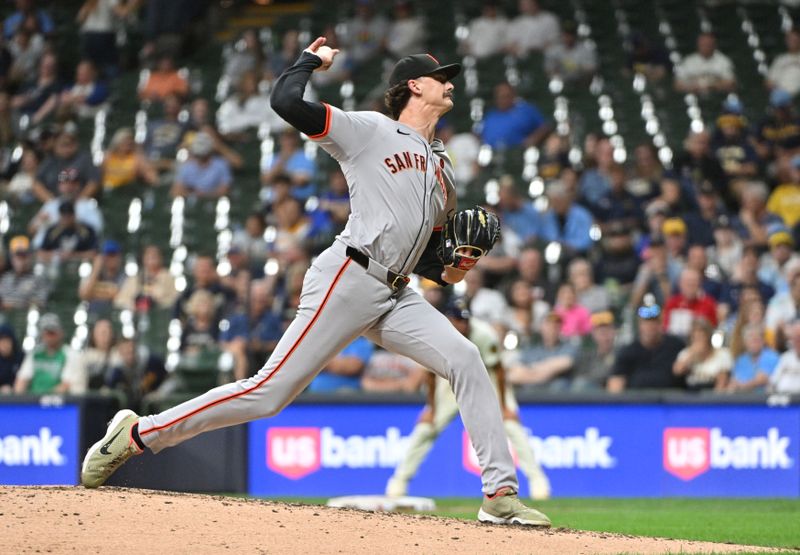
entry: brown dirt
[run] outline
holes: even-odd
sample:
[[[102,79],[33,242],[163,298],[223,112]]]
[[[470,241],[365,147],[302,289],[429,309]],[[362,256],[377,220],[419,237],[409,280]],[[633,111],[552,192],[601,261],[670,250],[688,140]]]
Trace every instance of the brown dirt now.
[[[0,550],[4,553],[155,553],[159,555],[178,553],[343,553],[349,554],[432,553],[503,553],[593,554],[608,553],[725,553],[757,549],[727,544],[639,537],[559,529],[542,531],[518,527],[484,525],[475,522],[426,516],[376,513],[220,497],[107,487],[96,490],[65,487],[0,487]]]

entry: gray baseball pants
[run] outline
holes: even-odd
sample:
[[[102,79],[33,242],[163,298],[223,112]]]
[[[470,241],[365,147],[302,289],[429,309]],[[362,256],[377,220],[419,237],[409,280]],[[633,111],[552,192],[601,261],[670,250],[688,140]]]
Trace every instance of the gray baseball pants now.
[[[139,422],[139,433],[144,444],[154,452],[173,446],[204,432],[276,415],[290,403],[313,379],[327,362],[358,336],[362,335],[390,351],[407,356],[450,382],[464,422],[481,466],[484,493],[493,493],[506,485],[518,490],[516,471],[507,444],[502,417],[496,395],[477,348],[457,331],[446,318],[409,287],[394,295],[388,285],[367,274],[365,269],[345,256],[345,245],[338,240],[317,258],[306,273],[297,314],[263,368],[253,377],[215,388],[202,395],[156,415],[142,417]]]

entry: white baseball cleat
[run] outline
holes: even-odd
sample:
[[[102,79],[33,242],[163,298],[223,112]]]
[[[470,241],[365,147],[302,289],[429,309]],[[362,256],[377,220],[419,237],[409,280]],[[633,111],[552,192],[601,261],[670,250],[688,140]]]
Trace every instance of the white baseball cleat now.
[[[83,462],[81,472],[81,484],[88,488],[95,488],[101,485],[123,464],[131,457],[144,452],[136,445],[132,435],[132,428],[138,422],[139,416],[132,411],[126,409],[118,412],[110,422],[105,436],[97,442],[88,450]]]

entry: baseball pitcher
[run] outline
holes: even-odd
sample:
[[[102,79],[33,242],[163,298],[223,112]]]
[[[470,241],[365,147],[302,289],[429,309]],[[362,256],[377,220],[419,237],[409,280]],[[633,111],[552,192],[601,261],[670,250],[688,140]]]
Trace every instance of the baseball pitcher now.
[[[550,484],[535,456],[528,440],[528,435],[519,420],[517,403],[512,387],[506,383],[504,370],[500,358],[500,350],[497,334],[490,324],[471,316],[464,302],[458,299],[445,306],[444,312],[455,328],[477,346],[495,388],[504,418],[505,431],[516,452],[520,468],[529,480],[529,496],[535,500],[549,499],[550,493]],[[411,434],[408,448],[404,457],[397,466],[393,475],[386,484],[386,495],[392,497],[400,497],[406,495],[409,481],[414,477],[438,437],[459,412],[456,399],[449,384],[443,378],[428,373],[428,399],[427,404]]]
[[[304,101],[303,92],[312,72],[328,70],[338,51],[326,46],[324,37],[317,38],[276,82],[271,95],[271,106],[283,119],[315,141],[339,162],[348,183],[352,210],[345,229],[312,264],[305,276],[297,314],[262,369],[253,377],[218,387],[196,398],[158,414],[141,417],[129,410],[121,411],[112,419],[105,437],[89,449],[82,466],[81,482],[87,487],[99,487],[124,461],[148,448],[156,453],[206,431],[275,415],[301,393],[326,362],[360,334],[388,350],[407,356],[450,382],[481,467],[484,499],[477,518],[485,522],[551,526],[547,516],[520,503],[514,463],[506,442],[502,415],[492,385],[477,348],[453,327],[446,318],[407,285],[412,272],[446,285],[458,282],[493,245],[500,229],[496,216],[478,208],[456,212],[452,165],[441,142],[433,138],[437,121],[453,107],[453,79],[461,70],[458,64],[443,65],[428,54],[403,57],[392,70],[385,99],[392,118],[376,112],[345,112],[327,104]]]

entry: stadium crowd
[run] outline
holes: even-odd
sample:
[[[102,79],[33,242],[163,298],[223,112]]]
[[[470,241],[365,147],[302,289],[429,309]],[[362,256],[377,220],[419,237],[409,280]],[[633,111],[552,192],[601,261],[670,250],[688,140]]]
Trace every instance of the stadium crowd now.
[[[193,87],[184,28],[206,16],[200,1],[86,0],[77,15],[82,55],[73,63],[60,59],[53,17],[33,0],[19,0],[4,22],[0,59],[0,167],[4,216],[32,215],[2,240],[0,258],[0,393],[119,391],[133,404],[253,375],[268,357],[296,309],[305,269],[347,222],[349,202],[345,176],[270,109],[270,83],[299,56],[306,33],[294,28],[267,36],[248,29],[224,53],[215,101]],[[610,138],[593,130],[580,137],[559,133],[552,119],[505,81],[494,84],[492,104],[474,127],[446,118],[438,131],[455,163],[460,192],[482,197],[486,184],[480,156],[486,145],[495,152],[535,149],[543,190],[531,195],[520,175],[495,175],[485,204],[502,220],[502,240],[453,293],[423,280],[414,283],[430,302],[443,308],[451,295],[465,296],[473,317],[492,323],[502,340],[508,379],[523,391],[621,391],[639,389],[800,394],[800,117],[793,106],[800,87],[800,31],[786,32],[786,53],[774,59],[764,86],[770,90],[762,121],[749,122],[737,95],[736,69],[708,31],[697,36],[697,51],[674,66],[651,37],[635,36],[626,69],[682,93],[720,96],[721,115],[702,130],[690,131],[670,162],[664,163],[652,143],[639,144],[621,161]],[[561,20],[532,0],[521,0],[506,14],[498,2],[487,2],[459,38],[459,54],[480,59],[504,53],[525,62],[532,51],[541,53],[544,72],[573,87],[587,84],[599,69],[596,53],[574,22]],[[341,51],[330,71],[314,74],[308,97],[343,86],[368,63],[426,51],[425,27],[412,2],[398,0],[387,11],[369,0],[358,0],[344,24],[319,30]],[[169,229],[161,241],[131,242],[114,220],[125,219],[113,198],[146,198],[150,191],[166,191],[162,203],[219,206],[246,188],[256,200],[241,220],[230,221],[229,241],[189,251],[177,264]],[[422,387],[424,368],[358,338],[328,364],[308,388],[314,392],[358,391],[413,392]],[[141,127],[130,117],[97,143],[98,113],[112,113],[121,100],[115,89],[126,72],[141,72],[137,101],[148,119]],[[135,25],[145,30],[134,61],[123,62],[118,30]],[[254,166],[239,151],[252,142],[271,145],[258,164],[258,183],[240,177]],[[65,304],[59,284],[68,272],[81,277],[67,296],[76,300],[60,317],[51,307]],[[152,338],[143,323],[160,315],[170,324]],[[80,318],[89,332],[70,336],[64,318]],[[363,109],[381,109],[379,93],[364,98]]]

